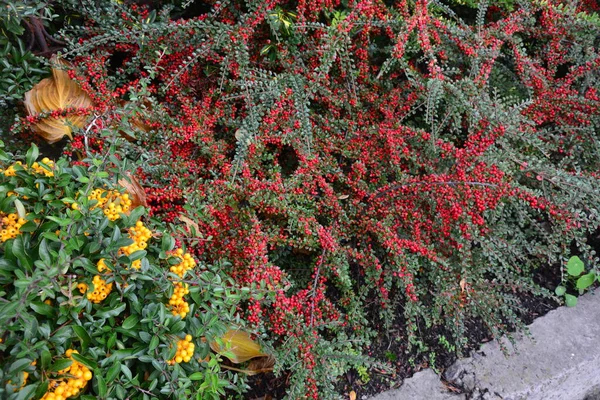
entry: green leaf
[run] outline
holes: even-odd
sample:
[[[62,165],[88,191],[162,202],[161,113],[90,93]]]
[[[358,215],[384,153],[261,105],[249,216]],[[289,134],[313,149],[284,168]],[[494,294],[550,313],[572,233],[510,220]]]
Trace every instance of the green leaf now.
[[[131,370],[124,364],[121,364],[121,371],[128,380],[130,381],[134,378],[133,377]]]
[[[28,151],[27,150],[26,157],[26,163],[28,167],[31,167],[32,165],[37,159],[39,155],[39,151],[38,147],[34,144],[33,143]]]
[[[565,297],[565,303],[567,307],[575,307],[577,304],[578,299],[574,296],[569,294],[566,294]]]
[[[44,350],[41,354],[41,363],[42,369],[47,369],[48,367],[51,363],[52,358],[51,354],[48,350]]]
[[[580,258],[578,256],[574,256],[569,259],[569,260],[567,264],[567,273],[572,276],[579,276],[584,270],[584,265]]]
[[[89,369],[94,370],[98,367],[96,362],[95,361],[83,356],[82,355],[77,353],[73,353],[72,356],[75,360],[89,368]]]
[[[137,250],[128,256],[129,260],[133,262],[134,261],[142,258],[146,256],[147,252],[144,250]]]
[[[566,292],[566,288],[564,286],[560,285],[558,286],[557,286],[555,290],[555,294],[558,296],[563,296]]]
[[[140,331],[139,334],[138,334],[141,340],[146,343],[150,342],[150,341],[152,337],[149,333],[142,331]]]
[[[19,359],[11,364],[9,371],[14,374],[24,370],[30,365],[31,365],[32,360],[28,359]]]
[[[36,313],[49,317],[53,317],[55,314],[55,308],[47,304],[40,302],[31,302],[30,306]]]
[[[121,363],[117,361],[116,361],[107,372],[107,380],[111,382],[115,380],[115,379],[118,375],[121,369],[120,370]]]
[[[29,221],[20,227],[20,232],[33,232],[37,230],[38,228],[37,224],[36,223],[32,221]]]
[[[133,223],[140,219],[141,216],[145,214],[146,210],[143,206],[138,206],[133,210],[131,211],[129,216],[128,217],[129,221],[131,221]]]
[[[107,318],[114,317],[119,315],[124,311],[126,307],[126,303],[122,303],[122,304],[115,308],[105,308],[96,314],[97,319],[98,318]]]
[[[202,380],[204,378],[204,374],[200,372],[196,372],[194,373],[188,377],[190,380],[195,381]]]
[[[90,243],[89,250],[88,250],[91,254],[95,253],[100,249],[101,245],[99,242],[95,241]]]
[[[185,321],[179,321],[176,323],[172,325],[174,326],[171,326],[170,333],[175,334],[183,331],[184,330],[186,325]]]
[[[80,340],[83,348],[87,348],[87,347],[91,341],[91,338],[87,332],[86,329],[81,326],[77,325],[73,325],[72,328],[75,334]]]
[[[585,289],[592,285],[596,279],[596,275],[593,271],[589,273],[582,276],[577,280],[576,287],[579,289]]]
[[[150,342],[149,347],[149,351],[152,351],[158,347],[159,341],[159,337],[157,336],[153,336]]]
[[[49,370],[51,372],[57,372],[61,370],[65,369],[71,366],[73,362],[71,359],[59,359],[53,364]]]
[[[60,218],[52,216],[46,216],[45,218],[56,223],[60,226],[63,227],[68,225],[73,222],[72,219],[68,218]]]
[[[164,234],[162,238],[161,249],[161,250],[166,252],[169,251],[173,250],[173,249],[175,245],[175,241],[170,235],[166,234]]]
[[[14,202],[19,218],[23,218],[23,220],[26,216],[26,212],[24,207],[22,203],[19,199],[16,199]]]
[[[25,245],[23,240],[23,236],[19,235],[14,240],[12,248],[12,252],[19,261],[22,267],[26,268],[28,270],[32,271],[32,262],[30,257],[26,254]]]
[[[29,400],[34,397],[33,396],[34,392],[35,392],[38,385],[37,383],[35,384],[30,384],[19,390],[18,394],[15,400]]]
[[[100,398],[105,398],[107,395],[107,386],[106,382],[103,377],[100,374],[96,373],[98,374],[94,374],[98,387],[98,394]]]
[[[35,393],[33,397],[31,398],[36,398],[36,399],[40,398],[48,391],[49,381],[47,380],[42,382],[41,382],[37,388]]]
[[[120,385],[116,385],[115,388],[117,398],[122,399],[124,399],[126,395],[125,389]]]
[[[132,315],[125,319],[122,325],[123,328],[127,330],[132,329],[138,323],[139,319],[137,315]]]
[[[40,244],[38,249],[39,257],[45,264],[50,265],[51,265],[51,259],[50,254],[48,250],[47,243],[47,241],[44,237],[40,243]]]

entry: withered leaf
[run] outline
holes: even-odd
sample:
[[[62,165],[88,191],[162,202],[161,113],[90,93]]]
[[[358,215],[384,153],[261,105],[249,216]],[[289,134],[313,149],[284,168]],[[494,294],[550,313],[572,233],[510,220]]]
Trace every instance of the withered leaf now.
[[[211,349],[217,353],[221,354],[230,359],[231,362],[238,364],[254,358],[267,356],[267,354],[263,353],[259,344],[252,340],[247,332],[239,330],[228,330],[221,339],[223,346],[222,348],[216,341],[210,343]]]
[[[53,56],[51,62],[58,67],[52,69],[52,77],[43,79],[25,94],[24,104],[30,116],[36,116],[43,113],[71,108],[82,109],[92,106],[92,100],[79,86],[77,82],[71,79],[65,69],[69,68],[70,64]],[[81,115],[67,115],[63,117],[45,117],[33,127],[35,133],[40,136],[49,143],[54,143],[66,136],[72,139],[72,127],[83,127],[88,117]]]
[[[178,217],[180,221],[184,223],[190,231],[191,232],[197,234],[201,231],[200,230],[198,223],[197,223],[191,219],[183,215],[181,215]]]
[[[124,179],[120,179],[118,182],[128,193],[132,202],[132,208],[135,208],[141,205],[141,206],[148,207],[148,205],[145,192],[143,188],[139,183],[139,182],[131,173],[127,172],[126,174],[129,180]]]

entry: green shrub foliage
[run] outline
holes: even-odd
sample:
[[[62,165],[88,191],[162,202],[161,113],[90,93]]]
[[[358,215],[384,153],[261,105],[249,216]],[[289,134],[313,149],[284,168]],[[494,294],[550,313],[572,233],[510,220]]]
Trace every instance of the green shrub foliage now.
[[[218,355],[210,354],[209,344],[233,326],[243,324],[236,315],[236,307],[249,293],[249,289],[239,290],[224,272],[226,264],[194,266],[183,273],[173,267],[181,266],[184,259],[175,240],[160,229],[150,232],[142,221],[148,221],[144,207],[127,209],[127,196],[114,189],[119,168],[106,168],[105,160],[97,158],[87,160],[89,167],[70,165],[64,158],[54,163],[46,159],[36,162],[37,147],[28,152],[26,160],[11,164],[0,174],[3,256],[0,260],[0,382],[0,397],[4,399],[62,399],[80,394],[82,399],[113,398],[187,398],[220,399],[228,388],[238,391],[245,387],[242,378],[221,372]],[[182,316],[170,303],[178,285],[186,286],[189,292],[184,297],[189,312]],[[176,363],[177,343],[185,338],[196,346],[189,359]],[[64,381],[80,389],[69,396],[59,386]],[[72,365],[88,368],[87,377],[73,375]],[[111,215],[112,207],[122,207],[126,213]],[[2,154],[3,162],[16,162],[12,155]],[[78,387],[77,378],[85,380]]]

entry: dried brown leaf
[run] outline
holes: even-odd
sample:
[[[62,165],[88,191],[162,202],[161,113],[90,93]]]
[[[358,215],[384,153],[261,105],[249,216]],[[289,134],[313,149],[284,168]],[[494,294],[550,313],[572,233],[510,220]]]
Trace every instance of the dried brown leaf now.
[[[267,354],[263,353],[259,344],[252,340],[247,332],[239,330],[230,330],[225,333],[221,339],[223,346],[222,348],[216,341],[209,344],[212,350],[229,358],[232,363],[239,364],[254,358],[267,356]]]
[[[268,356],[257,358],[251,361],[246,369],[241,369],[226,365],[221,365],[221,367],[227,369],[245,374],[251,376],[272,371],[275,361],[274,357]]]
[[[144,115],[142,113],[138,112],[129,119],[130,125],[137,130],[145,132],[149,132],[152,128],[149,124],[145,123],[143,119]],[[130,142],[135,142],[136,138],[122,130],[119,130],[120,135]],[[151,106],[150,102],[146,101],[143,103],[147,110],[150,110],[150,106]],[[123,107],[128,104],[123,99],[119,104]]]
[[[145,191],[138,181],[133,175],[128,172],[127,175],[129,181],[125,179],[120,179],[118,182],[128,193],[132,202],[132,208],[135,208],[141,205],[141,206],[148,207]]]
[[[275,358],[272,356],[265,356],[267,357],[262,357],[251,360],[247,368],[249,370],[254,372],[254,374],[269,372],[273,370],[275,363]]]
[[[187,217],[183,215],[181,215],[177,218],[181,221],[189,228],[190,232],[198,234],[200,231],[199,225],[194,221]]]
[[[77,82],[70,78],[66,70],[71,65],[66,62],[53,57],[51,62],[58,67],[52,69],[52,77],[44,79],[37,84],[25,94],[24,104],[30,116],[36,116],[42,113],[70,108],[83,109],[92,106],[92,100],[79,86]],[[36,134],[40,136],[50,144],[56,142],[67,136],[72,139],[72,127],[83,127],[88,117],[79,115],[68,115],[63,117],[47,117],[38,122],[33,128]]]

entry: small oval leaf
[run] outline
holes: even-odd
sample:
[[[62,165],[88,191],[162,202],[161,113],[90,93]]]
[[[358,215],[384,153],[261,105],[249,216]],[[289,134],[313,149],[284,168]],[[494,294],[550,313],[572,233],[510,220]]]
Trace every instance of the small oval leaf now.
[[[581,259],[577,256],[572,256],[569,260],[567,264],[567,273],[572,276],[579,276],[584,270],[584,265]]]
[[[582,276],[577,280],[576,287],[579,289],[585,289],[592,285],[594,282],[596,278],[596,274],[593,272],[591,272],[587,274]]]
[[[575,307],[577,304],[578,299],[574,296],[569,294],[566,294],[565,297],[565,303],[567,307]]]
[[[558,296],[563,296],[566,292],[566,288],[564,286],[560,285],[558,286],[557,286],[555,290],[555,294]]]
[[[127,330],[129,330],[136,326],[139,320],[137,316],[138,315],[131,315],[131,316],[124,320],[122,327]]]

